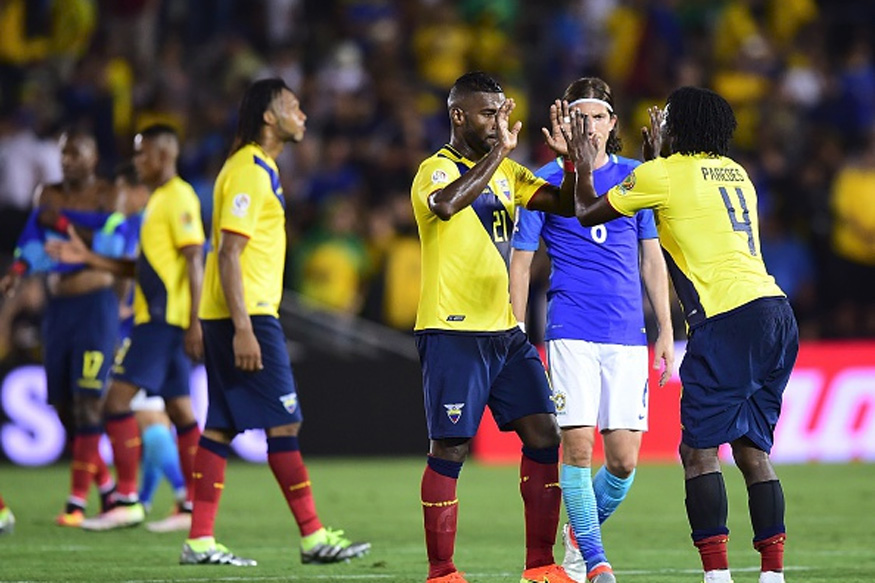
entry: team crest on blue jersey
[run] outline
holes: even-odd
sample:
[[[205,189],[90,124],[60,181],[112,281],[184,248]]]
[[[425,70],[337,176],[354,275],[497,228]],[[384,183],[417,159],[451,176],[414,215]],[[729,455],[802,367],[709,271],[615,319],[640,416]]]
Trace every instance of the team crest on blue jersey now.
[[[499,189],[505,198],[505,199],[510,200],[511,196],[511,192],[508,180],[503,178],[496,181],[496,182]]]
[[[636,183],[636,179],[635,174],[633,169],[626,177],[618,187],[620,194],[625,194],[634,187]]]
[[[444,404],[448,417],[453,424],[457,424],[462,414],[462,410],[465,405],[464,403],[453,403],[451,404]]]
[[[298,402],[296,393],[292,392],[285,395],[280,396],[279,399],[285,409],[291,414],[293,414],[297,408]]]

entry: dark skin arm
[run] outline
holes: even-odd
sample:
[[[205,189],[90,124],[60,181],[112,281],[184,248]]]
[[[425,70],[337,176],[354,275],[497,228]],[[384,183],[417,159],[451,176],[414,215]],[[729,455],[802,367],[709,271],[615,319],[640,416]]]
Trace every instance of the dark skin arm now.
[[[196,361],[202,360],[203,354],[203,340],[200,322],[197,315],[200,300],[203,276],[203,253],[201,245],[189,245],[178,250],[186,259],[186,271],[190,287],[190,297],[191,303],[189,324],[185,332],[184,341],[185,350],[189,357]]]
[[[263,369],[260,346],[254,333],[251,320],[246,307],[242,279],[242,270],[240,257],[249,239],[242,235],[222,230],[218,252],[218,263],[221,283],[234,327],[233,348],[236,367],[249,372],[254,372]]]
[[[86,244],[71,224],[68,228],[69,241],[56,240],[50,240],[45,243],[45,250],[49,256],[62,263],[83,263],[93,268],[108,272],[119,277],[134,278],[136,261],[130,259],[110,258],[93,252]]]

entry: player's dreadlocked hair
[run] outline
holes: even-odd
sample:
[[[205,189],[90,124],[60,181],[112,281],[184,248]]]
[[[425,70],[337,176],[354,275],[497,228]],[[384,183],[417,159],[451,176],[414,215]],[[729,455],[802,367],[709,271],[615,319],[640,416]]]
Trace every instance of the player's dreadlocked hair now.
[[[584,77],[573,82],[567,87],[562,99],[570,103],[576,100],[584,98],[589,98],[598,99],[604,101],[610,105],[610,116],[616,116],[612,93],[609,85],[601,79],[596,77]],[[615,154],[622,150],[622,142],[617,133],[617,128],[616,124],[609,134],[606,144],[606,152],[609,154]]]
[[[737,124],[732,108],[726,100],[718,94],[710,90],[696,87],[681,87],[672,92],[667,101],[666,131],[672,142],[672,152],[689,155],[705,153],[711,156],[723,156],[727,155],[731,139]]]
[[[238,121],[232,152],[236,151],[249,143],[258,142],[264,122],[264,114],[274,99],[284,90],[291,90],[281,78],[269,78],[256,81],[250,85],[243,98],[239,108]]]
[[[465,74],[458,78],[450,90],[448,100],[448,107],[452,107],[455,102],[462,97],[471,93],[502,93],[503,89],[496,80],[484,72],[480,71],[474,71]]]

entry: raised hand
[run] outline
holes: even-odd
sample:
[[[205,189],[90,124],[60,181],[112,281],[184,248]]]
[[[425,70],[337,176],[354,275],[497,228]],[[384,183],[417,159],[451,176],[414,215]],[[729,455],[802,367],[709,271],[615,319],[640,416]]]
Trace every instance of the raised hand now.
[[[497,145],[506,152],[509,152],[516,148],[518,141],[518,135],[522,127],[522,121],[517,121],[509,129],[509,120],[510,114],[515,107],[515,102],[512,98],[508,98],[501,105],[497,113],[497,126],[496,131]]]
[[[648,108],[648,112],[650,119],[650,127],[642,127],[642,135],[643,139],[642,150],[642,156],[645,161],[651,160],[659,156],[662,148],[663,134],[664,111],[657,106],[652,106]]]
[[[71,224],[68,228],[69,241],[64,241],[56,239],[48,240],[45,244],[45,250],[47,254],[55,260],[62,263],[86,263],[90,252],[89,248],[78,235]]]
[[[543,128],[541,130],[547,144],[558,156],[567,156],[568,152],[567,143],[563,135],[563,128],[570,133],[570,119],[568,101],[557,99],[550,107],[550,115],[551,129]]]
[[[577,110],[571,110],[570,115],[570,133],[561,125],[562,134],[568,146],[568,155],[579,171],[591,172],[599,152],[600,138],[598,134],[590,132],[591,119],[585,115],[579,114]]]

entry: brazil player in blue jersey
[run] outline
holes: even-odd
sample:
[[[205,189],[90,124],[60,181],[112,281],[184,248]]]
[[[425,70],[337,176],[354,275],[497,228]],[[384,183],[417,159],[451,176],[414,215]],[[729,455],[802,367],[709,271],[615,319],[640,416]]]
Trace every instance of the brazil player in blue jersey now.
[[[556,188],[507,156],[516,148],[521,122],[508,123],[515,101],[506,98],[499,84],[483,72],[471,72],[459,78],[449,92],[448,105],[451,128],[450,142],[421,164],[411,187],[411,198],[422,244],[422,285],[415,327],[416,342],[422,365],[425,410],[431,446],[421,484],[429,583],[463,583],[465,579],[453,562],[458,506],[456,483],[487,404],[502,431],[515,431],[523,442],[520,471],[526,530],[526,555],[522,581],[570,581],[561,566],[555,564],[552,551],[558,524],[561,495],[558,485],[558,428],[547,378],[538,354],[518,326],[510,305],[508,267],[514,212],[517,205],[572,216],[572,180]]]
[[[43,323],[43,352],[49,402],[57,411],[72,440],[72,454],[70,492],[64,510],[56,519],[58,526],[81,527],[91,484],[96,483],[102,495],[102,509],[107,509],[114,482],[99,452],[98,445],[103,432],[100,408],[117,336],[118,304],[112,275],[80,264],[60,265],[45,254],[43,247],[47,240],[65,238],[71,226],[90,241],[95,231],[100,230],[116,208],[115,194],[110,184],[96,175],[97,149],[93,136],[79,131],[69,131],[62,134],[60,141],[63,181],[59,183],[42,185],[37,195],[36,207],[19,239],[15,262],[7,275],[0,281],[0,293],[12,291],[22,276],[32,273],[44,275],[49,297]]]
[[[744,168],[726,155],[737,122],[729,103],[719,95],[703,88],[683,87],[671,92],[664,111],[651,107],[651,128],[645,128],[646,161],[603,197],[599,197],[592,181],[600,138],[590,130],[591,119],[571,113],[570,132],[564,132],[577,175],[575,194],[576,215],[584,227],[599,224],[651,207],[655,212],[661,244],[688,324],[688,345],[680,370],[682,386],[681,411],[682,437],[680,453],[685,473],[686,507],[693,541],[701,556],[705,583],[731,582],[727,550],[727,498],[717,447],[729,442],[737,465],[745,479],[754,546],[761,556],[760,583],[782,583],[785,533],[783,491],[769,457],[784,392],[798,353],[798,329],[787,298],[766,270],[760,251],[756,191]],[[667,140],[672,155],[657,158],[663,137]]]
[[[525,321],[532,258],[543,238],[552,266],[548,302],[546,334],[548,365],[563,447],[560,483],[570,523],[562,533],[566,543],[565,569],[574,579],[605,583],[615,579],[601,542],[600,524],[609,517],[625,497],[633,481],[642,435],[648,424],[648,358],[641,287],[642,279],[655,313],[658,327],[654,366],[664,368],[662,383],[670,376],[673,364],[673,338],[668,295],[668,278],[651,211],[646,209],[603,225],[582,228],[578,220],[520,208],[517,220],[510,269],[511,297],[517,319]],[[616,155],[622,147],[617,132],[617,120],[611,88],[601,79],[586,76],[570,84],[563,95],[567,111],[559,101],[551,107],[552,131],[545,133],[554,150],[563,155],[568,151],[558,126],[570,110],[591,119],[591,131],[599,135],[599,147],[592,180],[601,195],[624,179],[640,162]],[[602,434],[606,463],[593,478],[591,467],[596,425]],[[558,158],[535,173],[558,186],[565,175],[563,159]]]
[[[308,472],[300,451],[298,439],[302,416],[283,331],[278,318],[287,243],[285,198],[275,160],[289,143],[303,140],[307,119],[296,96],[281,79],[269,78],[251,84],[241,102],[233,150],[217,177],[214,194],[211,246],[207,259],[200,315],[203,325],[209,400],[204,432],[198,446],[194,469],[194,503],[191,528],[180,557],[180,564],[255,565],[256,561],[236,556],[214,539],[214,529],[232,439],[240,432],[258,427],[267,433],[268,462],[301,534],[300,553],[302,563],[336,563],[359,557],[369,551],[371,543],[350,541],[340,531],[324,527],[317,513]]]

